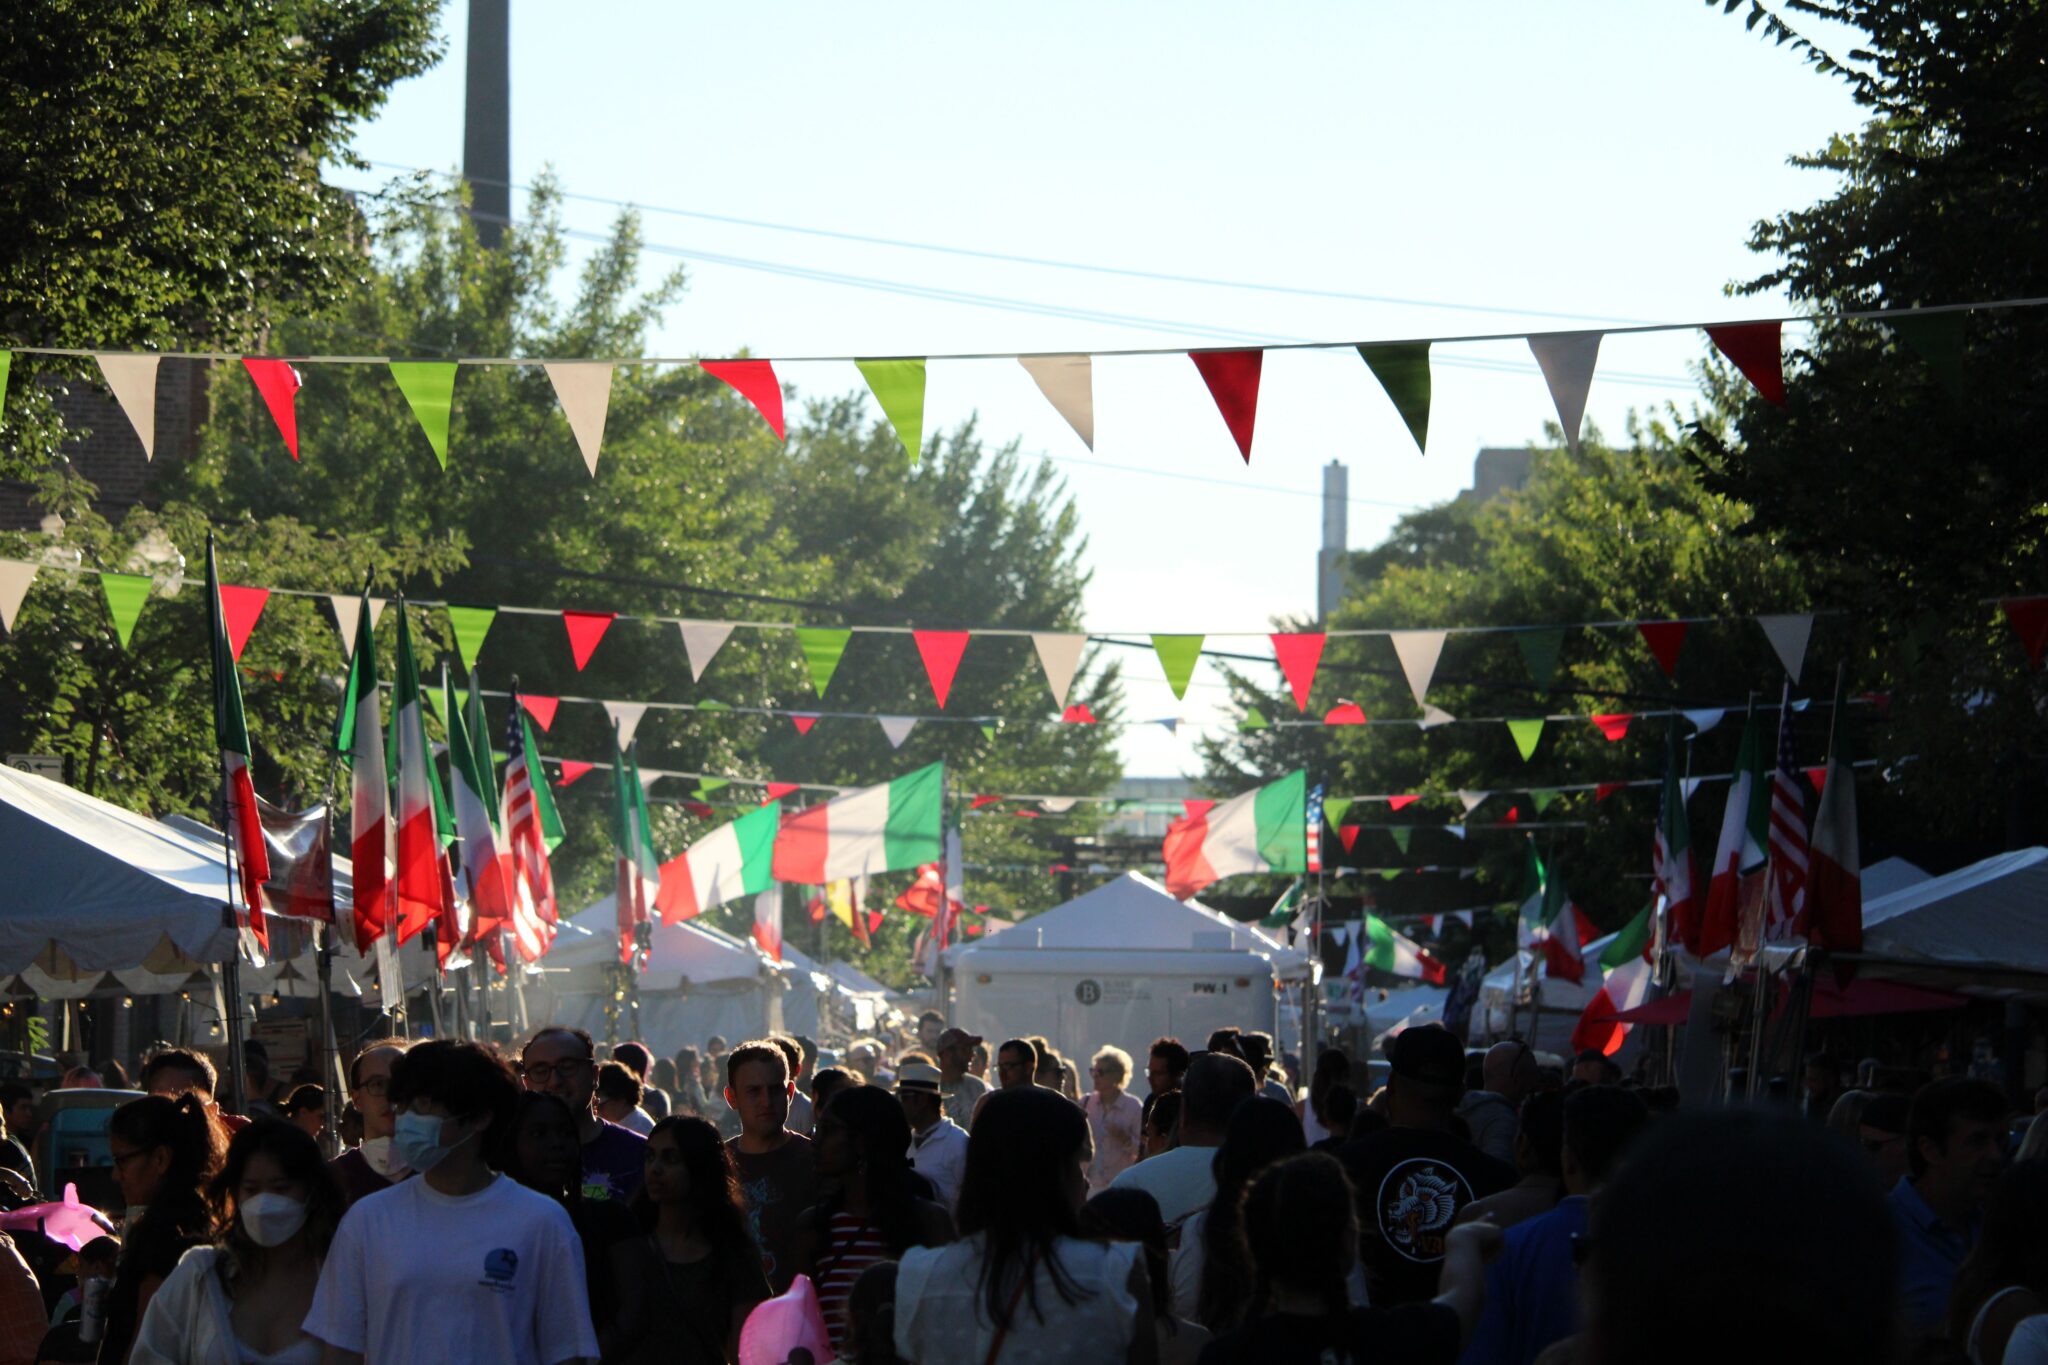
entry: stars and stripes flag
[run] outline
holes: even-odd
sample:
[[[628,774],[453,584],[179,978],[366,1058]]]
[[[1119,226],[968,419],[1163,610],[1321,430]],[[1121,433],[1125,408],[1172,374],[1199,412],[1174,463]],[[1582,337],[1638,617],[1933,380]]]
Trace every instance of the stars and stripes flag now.
[[[551,944],[558,916],[552,874],[536,801],[534,768],[529,756],[523,706],[515,683],[509,706],[501,826],[509,841],[513,874],[515,946],[524,960],[531,962],[543,955]]]
[[[1323,821],[1325,786],[1319,783],[1309,791],[1305,804],[1306,873],[1320,873],[1323,869],[1321,850],[1321,832]]]
[[[1792,708],[1788,705],[1780,708],[1779,742],[1772,784],[1769,824],[1769,871],[1766,892],[1764,940],[1779,943],[1791,937],[1793,926],[1804,911],[1809,871],[1809,829],[1806,815],[1804,792],[1795,762],[1791,731]]]

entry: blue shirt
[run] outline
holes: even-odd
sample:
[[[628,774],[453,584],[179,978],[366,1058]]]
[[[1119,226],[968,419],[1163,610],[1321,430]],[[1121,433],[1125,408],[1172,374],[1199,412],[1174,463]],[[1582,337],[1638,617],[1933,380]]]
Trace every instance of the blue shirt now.
[[[1550,1212],[1508,1228],[1502,1252],[1487,1269],[1485,1308],[1461,1360],[1469,1365],[1529,1365],[1546,1347],[1578,1331],[1579,1272],[1573,1256],[1572,1238],[1587,1228],[1587,1198],[1569,1195]]]
[[[1917,1190],[1910,1177],[1902,1177],[1887,1198],[1899,1239],[1902,1306],[1910,1333],[1921,1338],[1939,1333],[1945,1324],[1951,1290],[1957,1270],[1977,1241],[1980,1220],[1974,1216],[1961,1230],[1942,1223]]]

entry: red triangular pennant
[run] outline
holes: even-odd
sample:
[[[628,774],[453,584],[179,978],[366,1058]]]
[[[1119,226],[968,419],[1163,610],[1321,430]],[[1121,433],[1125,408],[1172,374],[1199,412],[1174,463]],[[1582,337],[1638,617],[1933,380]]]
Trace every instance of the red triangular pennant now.
[[[1305,714],[1310,693],[1327,639],[1325,633],[1274,633],[1270,637],[1276,659],[1291,688],[1299,710]]]
[[[715,808],[709,804],[692,799],[686,799],[681,802],[682,809],[688,814],[698,819],[710,819],[716,814]]]
[[[779,439],[786,439],[785,432],[782,391],[770,361],[766,360],[699,361],[700,369],[726,383],[752,403]]]
[[[1704,328],[1716,346],[1750,381],[1765,400],[1775,405],[1784,406],[1786,399],[1783,367],[1780,322],[1766,322]]]
[[[1352,853],[1361,827],[1353,825],[1341,826],[1337,831],[1346,853]]]
[[[1603,802],[1609,797],[1624,788],[1628,784],[1619,781],[1599,782],[1595,789],[1596,803]]]
[[[237,586],[222,584],[220,588],[223,621],[235,660],[240,661],[248,638],[265,606],[270,592],[269,588]]]
[[[937,704],[942,711],[946,707],[951,687],[970,637],[968,631],[941,631],[913,630],[913,638],[934,691]]]
[[[298,436],[296,428],[295,400],[302,383],[297,371],[285,361],[276,359],[244,357],[243,362],[273,418],[294,461],[299,458]]]
[[[583,670],[598,644],[617,614],[574,611],[562,611],[562,617],[570,642],[574,664],[578,671]]]
[[[560,773],[556,786],[565,788],[573,784],[593,769],[594,763],[584,761],[563,759],[559,761]]]
[[[1630,714],[1596,714],[1590,717],[1591,721],[1601,732],[1609,742],[1617,742],[1624,738],[1634,715]]]
[[[1637,622],[1637,629],[1667,677],[1674,676],[1679,654],[1690,623],[1682,621],[1658,621],[1654,622]]]
[[[1828,770],[1824,764],[1805,769],[1805,774],[1813,786],[1817,795],[1821,794],[1824,790]]]
[[[2048,597],[2006,598],[2000,602],[2001,608],[2017,634],[2032,666],[2040,667],[2048,647]]]
[[[1326,712],[1323,719],[1326,725],[1364,725],[1368,719],[1361,708],[1356,702],[1340,702],[1340,703]]]
[[[1086,704],[1073,704],[1065,708],[1061,718],[1062,722],[1080,724],[1093,724],[1098,723],[1091,710]]]
[[[1390,811],[1397,812],[1414,803],[1420,799],[1419,795],[1394,795],[1387,798]]]
[[[1519,822],[1519,806],[1511,806],[1504,818],[1504,823],[1509,824],[1515,824]]]
[[[520,693],[521,704],[540,726],[544,732],[551,731],[552,723],[560,703],[559,698],[528,693]]]
[[[1190,352],[1190,357],[1200,372],[1246,463],[1250,461],[1263,356],[1262,350]]]
[[[763,804],[774,801],[795,793],[801,789],[801,784],[788,782],[771,782],[766,783],[766,794]]]
[[[1215,800],[1187,798],[1183,800],[1185,817],[1191,820],[1205,815],[1218,804]]]
[[[807,736],[819,718],[816,714],[795,713],[790,718],[799,735]]]
[[[970,811],[980,809],[988,805],[998,803],[1004,799],[1001,795],[993,794],[974,795],[971,802]]]

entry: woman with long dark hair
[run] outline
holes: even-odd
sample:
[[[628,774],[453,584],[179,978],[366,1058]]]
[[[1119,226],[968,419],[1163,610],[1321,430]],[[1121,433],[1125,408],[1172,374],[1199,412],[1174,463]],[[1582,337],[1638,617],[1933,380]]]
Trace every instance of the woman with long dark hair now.
[[[207,1192],[215,1227],[215,1243],[190,1249],[150,1301],[128,1359],[130,1365],[319,1365],[322,1344],[303,1330],[324,1259],[345,1208],[345,1196],[312,1136],[288,1120],[258,1119],[237,1134]]]
[[[625,1359],[632,1365],[717,1365],[736,1357],[739,1330],[751,1308],[771,1295],[759,1251],[749,1227],[734,1163],[715,1126],[698,1116],[676,1114],[658,1121],[648,1139],[644,1178],[631,1206],[656,1275],[641,1346]]]
[[[555,1199],[567,1210],[582,1245],[588,1302],[593,1325],[605,1360],[614,1360],[641,1340],[647,1300],[648,1274],[636,1223],[624,1207],[612,1201],[583,1199],[580,1132],[568,1104],[550,1092],[521,1091],[510,1127],[497,1152],[497,1168],[521,1185]]]
[[[907,1251],[900,1259],[896,1314],[897,1352],[915,1365],[949,1365],[953,1362],[1011,1365],[1059,1361],[1079,1365],[1151,1365],[1158,1358],[1151,1288],[1140,1245],[1086,1239],[1079,1224],[1092,1150],[1088,1121],[1079,1107],[1052,1091],[1031,1087],[993,1092],[984,1101],[972,1129],[959,1207],[962,1241],[940,1248]]]
[[[2038,1365],[2048,1358],[2048,1238],[2042,1232],[2048,1225],[2048,1161],[2030,1160],[2014,1164],[2000,1178],[1984,1208],[1979,1240],[1957,1272],[1950,1299],[1950,1340],[1963,1346],[1972,1365]]]
[[[847,1297],[863,1269],[882,1260],[899,1259],[911,1248],[938,1246],[954,1240],[953,1221],[943,1206],[920,1195],[908,1157],[913,1134],[898,1099],[882,1087],[863,1085],[836,1093],[818,1116],[812,1151],[818,1177],[832,1192],[803,1216],[797,1261],[811,1274],[836,1351],[845,1347]]]
[[[1275,1162],[1307,1150],[1303,1126],[1290,1107],[1275,1099],[1256,1095],[1233,1110],[1223,1140],[1211,1162],[1217,1190],[1209,1208],[1190,1216],[1182,1227],[1182,1244],[1172,1269],[1176,1307],[1215,1334],[1231,1330],[1242,1321],[1252,1295],[1250,1267],[1246,1264],[1237,1210],[1246,1187],[1259,1172]]]
[[[121,1105],[112,1114],[108,1132],[113,1176],[127,1208],[122,1252],[113,1286],[109,1289],[98,1359],[111,1365],[124,1365],[148,1303],[188,1250],[209,1240],[214,1222],[205,1197],[206,1186],[220,1168],[224,1147],[222,1132],[199,1097],[190,1093],[175,1099],[153,1094]]]
[[[1082,1235],[1106,1241],[1134,1243],[1141,1247],[1150,1288],[1161,1365],[1193,1365],[1211,1335],[1201,1326],[1176,1315],[1170,1279],[1166,1228],[1156,1198],[1148,1191],[1130,1187],[1113,1187],[1091,1197],[1080,1211],[1079,1224]]]

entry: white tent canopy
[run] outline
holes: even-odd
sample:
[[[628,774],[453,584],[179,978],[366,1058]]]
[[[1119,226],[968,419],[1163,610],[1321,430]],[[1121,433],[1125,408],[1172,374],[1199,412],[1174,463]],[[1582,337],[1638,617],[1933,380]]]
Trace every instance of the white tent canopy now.
[[[59,954],[83,972],[126,971],[146,962],[165,940],[187,959],[219,962],[235,949],[236,931],[227,920],[224,857],[220,847],[47,779],[0,766],[0,868],[6,869],[7,891],[0,899],[0,972],[18,972]]]
[[[1139,873],[1129,872],[1061,905],[998,932],[948,946],[945,958],[958,970],[967,960],[982,954],[1027,951],[1037,953],[1078,952],[1259,954],[1270,961],[1277,975],[1288,981],[1308,975],[1307,954],[1284,946],[1255,927],[1235,920],[1193,900],[1179,901],[1157,883]]]
[[[1875,899],[1865,898],[1863,952],[1869,956],[1919,961],[1935,966],[1969,969],[2003,969],[2048,974],[2048,848],[2037,847],[1996,855]]]

